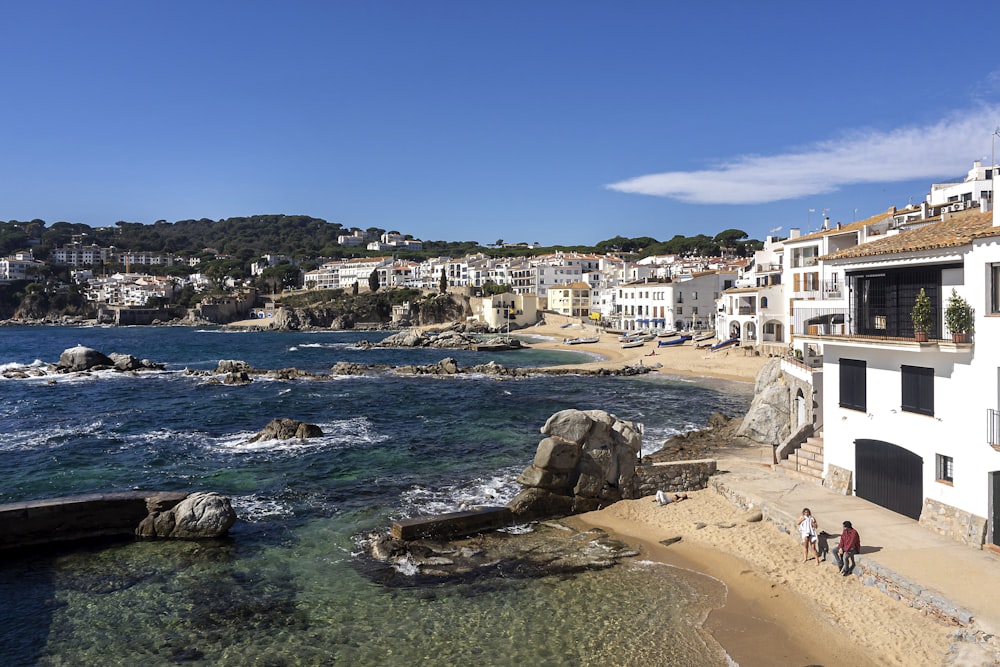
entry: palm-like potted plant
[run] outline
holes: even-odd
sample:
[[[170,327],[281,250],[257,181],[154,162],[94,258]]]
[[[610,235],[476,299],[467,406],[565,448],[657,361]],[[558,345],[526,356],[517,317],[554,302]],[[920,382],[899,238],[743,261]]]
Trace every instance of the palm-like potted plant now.
[[[914,331],[914,337],[917,342],[926,342],[928,339],[928,335],[933,325],[934,315],[930,299],[922,287],[915,300],[911,315]]]
[[[956,292],[953,288],[944,313],[944,318],[954,343],[968,343],[974,331],[974,310],[967,301]]]

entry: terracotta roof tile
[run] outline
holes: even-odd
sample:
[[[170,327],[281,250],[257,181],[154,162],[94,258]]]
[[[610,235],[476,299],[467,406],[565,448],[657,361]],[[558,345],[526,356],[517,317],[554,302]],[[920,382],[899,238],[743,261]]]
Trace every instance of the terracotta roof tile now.
[[[892,217],[891,213],[881,213],[862,220],[843,225],[839,228],[833,227],[827,229],[814,232],[792,239],[786,239],[782,242],[786,244],[794,244],[804,240],[809,240],[829,235],[838,234],[862,229],[866,226],[881,222]]]
[[[934,222],[824,256],[821,260],[834,260],[895,254],[943,248],[951,248],[969,244],[975,239],[993,236],[1000,236],[1000,227],[992,227],[992,212],[973,212],[955,215],[939,222]]]

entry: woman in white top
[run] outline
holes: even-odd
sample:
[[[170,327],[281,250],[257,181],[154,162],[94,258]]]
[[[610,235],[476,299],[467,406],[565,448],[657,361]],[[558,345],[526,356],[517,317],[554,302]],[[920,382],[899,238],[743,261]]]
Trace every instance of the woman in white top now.
[[[808,508],[804,508],[800,517],[797,522],[797,526],[803,541],[805,562],[809,560],[809,551],[811,546],[816,558],[817,566],[821,563],[817,548],[818,534],[818,524]]]

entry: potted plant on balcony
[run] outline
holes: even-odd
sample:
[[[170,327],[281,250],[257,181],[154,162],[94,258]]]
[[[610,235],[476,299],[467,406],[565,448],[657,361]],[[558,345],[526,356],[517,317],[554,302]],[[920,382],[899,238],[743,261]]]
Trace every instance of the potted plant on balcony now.
[[[917,342],[926,342],[928,339],[928,334],[933,324],[934,315],[930,299],[922,287],[920,292],[917,296],[912,310],[911,315],[914,331],[914,337]]]
[[[974,331],[974,310],[967,301],[958,294],[953,287],[944,315],[944,318],[954,343],[968,343]]]

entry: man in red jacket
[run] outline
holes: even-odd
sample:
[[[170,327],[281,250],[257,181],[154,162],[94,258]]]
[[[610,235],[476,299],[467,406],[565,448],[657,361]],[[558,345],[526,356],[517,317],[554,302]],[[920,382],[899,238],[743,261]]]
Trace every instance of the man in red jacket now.
[[[861,545],[859,533],[854,529],[850,521],[843,521],[843,529],[838,546],[834,554],[839,569],[844,576],[849,575],[854,568],[855,564],[854,556],[860,552]]]

